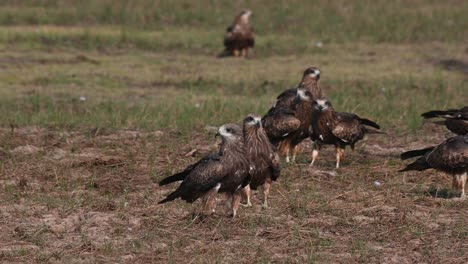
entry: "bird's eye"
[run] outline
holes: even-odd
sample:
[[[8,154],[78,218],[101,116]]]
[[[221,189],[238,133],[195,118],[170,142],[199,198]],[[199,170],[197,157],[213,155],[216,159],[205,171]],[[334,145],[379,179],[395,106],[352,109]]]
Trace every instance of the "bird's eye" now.
[[[255,119],[253,117],[249,116],[247,119],[248,122],[252,121]]]
[[[231,134],[232,130],[231,128],[227,128],[226,130],[229,134],[230,132]]]

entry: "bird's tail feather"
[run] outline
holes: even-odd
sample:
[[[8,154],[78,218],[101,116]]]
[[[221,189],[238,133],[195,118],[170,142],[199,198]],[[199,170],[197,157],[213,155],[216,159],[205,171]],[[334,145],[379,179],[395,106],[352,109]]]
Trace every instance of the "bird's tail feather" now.
[[[181,181],[185,179],[187,175],[187,172],[185,171],[178,173],[171,176],[165,178],[159,182],[159,186],[163,186],[172,183],[172,182]]]
[[[429,111],[422,114],[420,115],[423,117],[427,119],[428,118],[432,118],[442,116],[447,114],[451,114],[450,113],[449,111],[445,111],[435,110],[433,111]]]
[[[181,196],[181,192],[178,188],[177,190],[168,195],[166,198],[158,202],[158,204],[161,204],[172,201]]]
[[[398,171],[401,172],[410,171],[414,170],[418,171],[422,171],[430,168],[430,167],[424,160],[420,159],[419,159],[414,162],[410,164],[409,164],[404,168]]]
[[[422,149],[407,151],[405,152],[400,155],[401,160],[405,160],[414,157],[416,157],[424,155],[428,152],[434,149],[435,147],[433,146],[431,147],[430,147]]]
[[[380,126],[376,123],[375,122],[368,119],[362,118],[360,118],[359,121],[363,124],[367,126],[373,127],[377,129],[380,129]]]

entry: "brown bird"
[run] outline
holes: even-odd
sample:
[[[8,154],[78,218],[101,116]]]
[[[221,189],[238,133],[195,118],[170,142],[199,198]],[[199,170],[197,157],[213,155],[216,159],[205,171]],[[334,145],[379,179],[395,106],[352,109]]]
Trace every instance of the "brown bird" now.
[[[238,56],[247,57],[248,55],[248,49],[253,48],[255,44],[254,33],[253,27],[250,24],[249,19],[253,12],[249,10],[243,10],[240,14],[236,16],[232,24],[227,28],[226,33],[224,37],[224,42],[225,50],[218,56],[222,57],[227,56],[231,56],[240,57]]]
[[[401,172],[414,170],[419,171],[423,171],[432,168],[444,172],[453,176],[453,180],[452,184],[453,188],[461,191],[461,197],[463,200],[466,196],[465,188],[468,176],[468,135],[460,135],[449,138],[440,144],[439,145],[422,149],[405,152],[401,154],[401,159],[404,160],[414,157],[421,156],[416,161],[406,166]]]
[[[466,106],[460,109],[439,110],[435,110],[423,113],[422,116],[427,119],[438,117],[446,119],[443,121],[437,121],[433,123],[440,125],[444,125],[452,132],[459,135],[463,135],[468,134],[468,106]]]
[[[312,120],[312,101],[317,98],[322,96],[322,91],[319,86],[320,72],[318,68],[314,67],[309,67],[304,71],[302,79],[297,87],[286,90],[278,96],[275,103],[263,119],[263,124],[270,140],[278,146],[278,151],[281,156],[286,157],[286,161],[290,162],[290,153],[292,149],[292,161],[295,161],[298,150],[298,145],[305,139],[309,137],[310,127]],[[288,124],[288,129],[284,129],[284,124]],[[303,99],[298,102],[298,96]],[[281,138],[276,132],[280,132]],[[296,121],[291,117],[294,115]],[[298,127],[295,129],[291,128]]]
[[[320,98],[313,101],[313,106],[314,110],[313,115],[314,122],[312,124],[312,140],[314,141],[311,165],[313,165],[318,155],[322,145],[326,144],[335,145],[336,151],[336,168],[339,168],[340,161],[344,156],[345,147],[348,145],[354,150],[355,143],[364,138],[365,133],[383,133],[367,128],[372,127],[376,129],[380,129],[379,125],[372,121],[367,119],[361,118],[355,114],[343,112],[335,112],[330,101],[325,98]]]
[[[252,205],[250,200],[251,190],[257,190],[258,186],[263,186],[264,202],[262,207],[268,207],[268,198],[270,189],[272,182],[277,180],[280,175],[280,162],[279,157],[275,151],[275,147],[271,144],[261,123],[261,117],[250,113],[243,121],[244,141],[247,151],[247,155],[250,162],[250,167],[251,179],[249,184],[243,189],[247,200],[247,207]]]
[[[217,135],[221,136],[222,140],[218,153],[209,155],[198,162],[189,166],[182,172],[166,178],[161,181],[159,185],[164,185],[176,181],[183,180],[179,187],[158,203],[160,204],[165,203],[173,200],[179,198],[189,203],[193,202],[203,196],[202,210],[207,213],[211,213],[214,209],[214,197],[216,193],[227,193],[232,200],[231,204],[232,216],[236,216],[241,197],[241,190],[250,182],[249,163],[244,143],[244,137],[242,129],[237,124],[225,124],[219,128]]]

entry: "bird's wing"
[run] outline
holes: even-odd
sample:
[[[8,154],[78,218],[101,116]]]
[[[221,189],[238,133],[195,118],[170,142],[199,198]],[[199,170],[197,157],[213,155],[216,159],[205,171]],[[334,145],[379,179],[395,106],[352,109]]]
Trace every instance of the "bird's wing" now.
[[[278,153],[274,152],[271,152],[270,154],[269,163],[271,171],[271,179],[274,181],[276,181],[280,175],[281,171],[280,157],[279,157]]]
[[[227,175],[229,168],[225,167],[221,160],[210,159],[205,162],[201,163],[190,171],[179,187],[173,192],[167,196],[167,198],[158,203],[163,203],[174,200],[179,197],[188,202],[193,202],[215,186]]]
[[[424,113],[420,115],[425,118],[425,119],[438,117],[445,118],[455,119],[468,120],[468,106],[464,106],[466,107],[464,107],[460,109],[437,110],[433,110]]]
[[[459,119],[448,119],[443,122],[449,130],[456,134],[460,135],[464,135],[468,134],[468,121]]]
[[[341,113],[336,113],[335,117],[335,121],[332,127],[332,134],[344,142],[348,143],[349,142],[353,142],[357,139],[363,136],[364,133],[363,128],[358,119],[356,115],[350,113],[346,113],[340,112]]]
[[[184,180],[190,173],[195,168],[201,164],[211,161],[219,161],[220,157],[220,153],[210,153],[201,159],[197,162],[186,167],[183,171],[170,176],[165,178],[159,182],[160,187],[161,186],[169,184],[173,182],[180,181]]]
[[[468,135],[463,136],[456,136],[448,139],[436,147],[427,157],[427,161],[432,167],[440,169],[455,169],[468,168]]]
[[[275,138],[280,138],[285,137],[289,134],[295,131],[299,128],[301,123],[299,119],[296,118],[292,112],[286,109],[277,109],[274,111],[270,111],[263,119],[263,125],[265,130],[267,134],[270,139]]]

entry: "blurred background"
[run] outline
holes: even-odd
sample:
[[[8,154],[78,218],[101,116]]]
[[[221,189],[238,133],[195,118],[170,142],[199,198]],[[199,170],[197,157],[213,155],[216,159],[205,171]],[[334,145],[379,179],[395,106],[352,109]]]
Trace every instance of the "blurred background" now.
[[[93,126],[120,128],[168,128],[183,131],[239,120],[249,111],[264,114],[281,90],[297,85],[305,68],[314,65],[322,69],[322,85],[337,109],[366,114],[395,131],[417,128],[421,123],[419,113],[431,107],[458,107],[467,101],[468,37],[467,1],[311,1],[167,1],[139,0],[135,1],[105,0],[63,1],[5,0],[0,2],[0,109],[2,113],[0,124],[33,124],[71,128]],[[239,11],[246,8],[254,11],[251,20],[257,35],[255,48],[249,60],[219,59],[215,56],[223,49],[222,38],[225,30]]]

